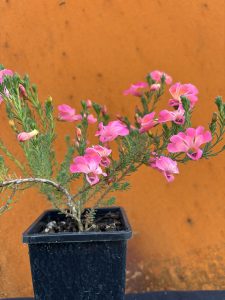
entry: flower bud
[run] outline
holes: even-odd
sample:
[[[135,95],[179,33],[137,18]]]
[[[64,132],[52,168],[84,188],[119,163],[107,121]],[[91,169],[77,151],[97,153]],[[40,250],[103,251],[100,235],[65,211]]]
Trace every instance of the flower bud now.
[[[212,116],[212,123],[216,122],[218,118],[218,115],[215,111]]]
[[[87,108],[91,108],[92,106],[92,102],[89,98],[88,100],[87,98],[86,103]]]
[[[24,86],[21,84],[19,84],[19,89],[20,95],[21,97],[26,98],[27,96],[26,90]]]
[[[150,91],[156,91],[160,89],[161,85],[159,84],[152,84],[150,87]]]
[[[104,105],[101,107],[101,111],[103,115],[106,115],[107,113],[107,109],[106,105]]]
[[[217,126],[217,123],[218,115],[215,111],[212,116],[211,123],[209,124],[209,128],[212,134],[214,134],[216,130]]]
[[[135,108],[135,114],[139,116],[140,114],[141,116],[141,112],[139,108],[138,107],[137,105]]]
[[[49,96],[46,101],[47,102],[48,102],[52,103],[53,100],[51,96]]]
[[[9,124],[12,128],[13,127],[15,126],[14,120],[10,119],[12,120],[9,120]]]
[[[137,123],[141,123],[142,118],[137,114],[135,114],[135,118],[137,122]]]
[[[116,116],[118,120],[122,121],[123,123],[124,118],[119,114],[116,115]]]
[[[38,130],[34,129],[33,131],[29,132],[23,132],[19,134],[18,134],[17,138],[19,142],[23,142],[28,140],[32,138],[38,134],[39,133]]]
[[[82,136],[82,132],[80,128],[78,127],[76,127],[76,136],[78,141],[80,141]]]

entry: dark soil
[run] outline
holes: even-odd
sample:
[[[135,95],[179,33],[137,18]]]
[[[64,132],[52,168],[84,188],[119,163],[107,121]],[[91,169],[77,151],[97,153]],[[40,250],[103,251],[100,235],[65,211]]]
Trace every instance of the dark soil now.
[[[98,216],[97,214],[95,217],[94,222],[89,225],[87,231],[90,232],[102,232],[119,231],[123,229],[123,225],[121,221],[121,217],[119,212],[108,212],[103,215]],[[44,224],[43,225],[40,230],[40,233],[46,233],[46,234],[50,233],[71,232],[79,232],[78,227],[76,222],[72,217],[60,214],[59,213],[59,218],[55,220],[49,220]],[[85,214],[84,212],[83,219],[83,223],[85,223]]]

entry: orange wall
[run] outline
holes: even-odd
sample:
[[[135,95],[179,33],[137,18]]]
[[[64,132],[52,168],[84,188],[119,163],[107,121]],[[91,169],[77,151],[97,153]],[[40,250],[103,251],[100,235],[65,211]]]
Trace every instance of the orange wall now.
[[[224,63],[224,0],[63,0],[0,0],[0,62],[7,67],[22,73],[29,73],[33,81],[38,84],[40,93],[43,98],[51,94],[56,105],[65,102],[75,107],[81,98],[89,98],[107,104],[112,113],[127,112],[131,115],[137,101],[131,97],[122,97],[121,92],[132,82],[141,80],[147,72],[156,69],[161,69],[171,74],[175,81],[190,82],[196,85],[200,91],[200,100],[195,112],[194,125],[202,124],[206,125],[210,119],[210,112],[214,110],[213,97],[219,94],[224,95],[224,80],[225,76]],[[131,177],[133,188],[129,192],[119,195],[119,204],[126,208],[134,231],[134,238],[129,244],[128,269],[128,291],[170,289],[225,289],[225,242],[224,169],[225,157],[222,155],[209,161],[201,161],[180,167],[181,173],[173,184],[167,184],[160,174],[145,167]],[[44,198],[33,191],[21,195],[19,201],[12,210],[0,218],[0,297],[27,296],[32,294],[27,247],[21,243],[21,232],[49,205]],[[8,128],[4,114],[0,111],[1,117],[1,133],[12,150],[15,142],[6,134]],[[68,128],[64,123],[59,133],[65,133]],[[60,144],[57,149],[62,152]]]

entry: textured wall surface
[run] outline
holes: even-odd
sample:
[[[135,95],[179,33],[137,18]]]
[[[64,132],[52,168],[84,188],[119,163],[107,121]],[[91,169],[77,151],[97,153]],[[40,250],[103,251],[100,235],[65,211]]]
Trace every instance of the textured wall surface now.
[[[200,89],[199,102],[195,112],[194,123],[207,125],[210,119],[210,112],[214,110],[213,97],[219,94],[225,95],[224,82],[225,75],[224,62],[224,15],[225,7],[223,0],[58,0],[0,0],[0,62],[7,67],[22,73],[29,73],[32,79],[39,87],[40,95],[44,98],[52,94],[55,104],[64,103],[76,106],[81,98],[89,98],[106,104],[113,113],[132,113],[138,99],[122,96],[122,91],[132,82],[141,80],[147,72],[156,69],[161,69],[171,74],[175,81],[191,82]],[[119,204],[125,207],[134,230],[134,237],[129,244],[128,267],[128,291],[175,289],[225,289],[225,188],[224,181],[225,157],[222,155],[209,161],[192,162],[189,167],[181,166],[180,173],[173,184],[167,184],[160,174],[145,167],[130,178],[134,188],[128,192],[119,196]],[[0,218],[0,297],[27,296],[32,294],[31,281],[27,249],[21,242],[21,234],[36,217],[49,206],[45,199],[34,191],[23,193],[14,209]],[[13,151],[16,143],[8,134],[8,125],[3,110],[1,110],[0,134]],[[60,136],[70,130],[73,134],[72,127],[62,124],[59,129]],[[60,154],[65,150],[60,142],[57,147]]]

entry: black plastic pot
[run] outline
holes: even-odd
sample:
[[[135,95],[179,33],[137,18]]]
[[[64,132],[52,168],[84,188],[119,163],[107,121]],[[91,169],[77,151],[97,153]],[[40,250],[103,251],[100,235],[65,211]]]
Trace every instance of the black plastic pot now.
[[[123,209],[119,207],[97,209],[97,217],[110,211],[115,212],[120,212],[121,219],[123,226],[123,230],[110,232],[92,232],[40,234],[40,229],[44,223],[64,217],[55,210],[50,210],[43,213],[23,234],[23,242],[29,244],[29,252],[35,300],[123,300],[125,289],[126,253],[127,239],[131,238],[132,232],[125,213]]]

